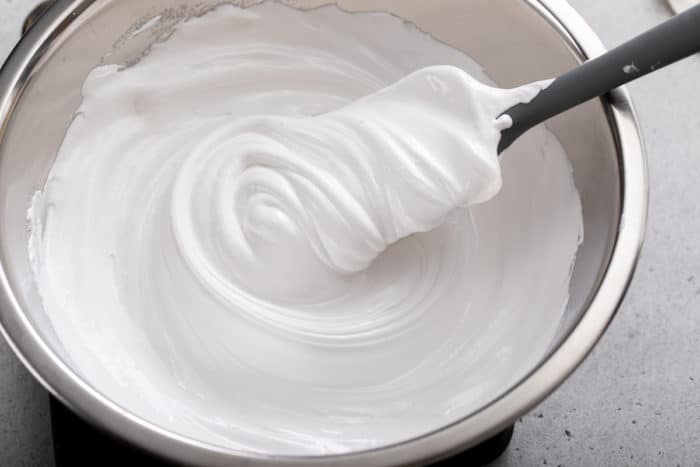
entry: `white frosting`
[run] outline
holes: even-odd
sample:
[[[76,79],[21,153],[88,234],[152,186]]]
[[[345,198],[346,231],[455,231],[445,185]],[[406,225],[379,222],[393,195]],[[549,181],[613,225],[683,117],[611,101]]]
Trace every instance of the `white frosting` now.
[[[345,295],[350,275],[364,271],[387,246],[416,232],[427,232],[439,226],[453,209],[490,200],[501,188],[500,168],[496,151],[501,129],[512,123],[506,115],[497,122],[496,117],[518,102],[531,100],[540,90],[537,84],[509,91],[488,87],[454,66],[435,66],[419,70],[391,86],[353,102],[337,110],[315,116],[261,115],[219,122],[198,133],[199,144],[190,149],[175,178],[171,208],[173,234],[181,254],[193,272],[227,302],[239,303],[240,287],[271,300],[309,304]]]
[[[44,306],[74,366],[100,391],[137,414],[164,427],[205,442],[273,454],[335,453],[381,446],[423,434],[465,416],[489,402],[533,368],[551,344],[567,302],[570,270],[582,235],[581,207],[563,149],[543,127],[528,133],[503,156],[503,190],[496,148],[500,130],[511,123],[501,112],[536,95],[541,84],[505,91],[480,84],[488,79],[469,58],[387,14],[349,14],[330,6],[303,13],[273,1],[246,10],[228,5],[180,25],[168,41],[155,45],[148,56],[127,70],[108,65],[94,70],[85,82],[81,107],[67,134],[45,186],[32,201],[30,253]]]

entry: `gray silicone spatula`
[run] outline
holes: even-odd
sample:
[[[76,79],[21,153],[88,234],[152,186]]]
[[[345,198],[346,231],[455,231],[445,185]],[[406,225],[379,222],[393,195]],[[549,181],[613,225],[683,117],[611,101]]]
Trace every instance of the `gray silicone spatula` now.
[[[512,127],[502,131],[498,149],[499,154],[507,148],[520,136],[534,126],[554,116],[589,100],[600,96],[620,86],[700,51],[700,4],[665,22],[608,52],[579,66],[557,78],[533,100],[527,104],[519,104],[506,111],[513,121]],[[700,86],[700,76],[687,78],[696,80]]]

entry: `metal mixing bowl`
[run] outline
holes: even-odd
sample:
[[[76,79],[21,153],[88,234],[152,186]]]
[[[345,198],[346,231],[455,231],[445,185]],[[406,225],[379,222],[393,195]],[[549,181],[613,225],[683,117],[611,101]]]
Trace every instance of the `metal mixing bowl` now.
[[[613,317],[630,281],[643,239],[647,207],[647,177],[643,147],[628,93],[620,88],[604,100],[592,101],[547,123],[566,149],[574,169],[574,179],[582,197],[585,237],[573,273],[570,302],[558,338],[541,364],[515,386],[494,395],[494,402],[454,424],[396,445],[339,456],[305,457],[275,457],[230,450],[185,438],[139,418],[104,397],[75,371],[44,313],[30,272],[27,250],[26,210],[32,193],[41,188],[66,129],[80,101],[80,89],[87,72],[99,63],[130,63],[142,55],[152,41],[182,19],[202,12],[221,1],[183,0],[58,0],[25,35],[0,72],[0,322],[4,335],[23,362],[52,393],[86,419],[128,441],[166,457],[190,464],[225,465],[243,461],[246,465],[371,465],[421,464],[474,445],[507,426],[555,389],[587,355]],[[384,10],[410,21],[441,40],[470,54],[503,87],[555,76],[605,49],[580,16],[564,0],[339,0],[340,7],[351,11]],[[326,0],[287,0],[301,9],[330,2]],[[161,14],[159,26],[134,35],[140,25]]]

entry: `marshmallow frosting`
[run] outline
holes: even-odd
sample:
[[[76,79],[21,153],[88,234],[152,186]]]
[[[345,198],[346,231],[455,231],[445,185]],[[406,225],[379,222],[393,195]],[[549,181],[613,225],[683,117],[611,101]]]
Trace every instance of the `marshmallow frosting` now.
[[[227,5],[178,25],[172,35],[132,67],[104,66],[94,69],[85,81],[81,106],[68,130],[43,190],[36,194],[29,209],[30,255],[45,309],[75,368],[100,392],[152,423],[206,443],[269,454],[309,455],[369,449],[416,437],[467,416],[504,392],[537,364],[553,341],[567,303],[570,273],[583,230],[580,204],[564,149],[544,127],[533,129],[498,159],[496,152],[500,131],[511,123],[504,110],[533,98],[546,82],[507,91],[491,87],[488,78],[470,58],[395,17],[381,13],[350,14],[331,5],[306,12],[270,1],[245,9]]]

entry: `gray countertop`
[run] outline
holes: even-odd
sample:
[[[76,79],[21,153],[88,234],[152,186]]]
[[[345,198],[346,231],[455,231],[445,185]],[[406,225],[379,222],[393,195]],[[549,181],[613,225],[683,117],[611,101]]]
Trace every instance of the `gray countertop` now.
[[[518,422],[510,449],[494,467],[547,465],[558,466],[700,466],[700,182],[700,56],[696,56],[630,85],[648,150],[651,190],[649,223],[646,243],[636,275],[625,302],[605,336],[585,363],[545,402]],[[0,466],[52,466],[53,460],[46,392],[32,379],[0,337]],[[570,0],[610,47],[671,16],[664,0]],[[0,0],[0,62],[18,38],[21,21],[37,0]]]

